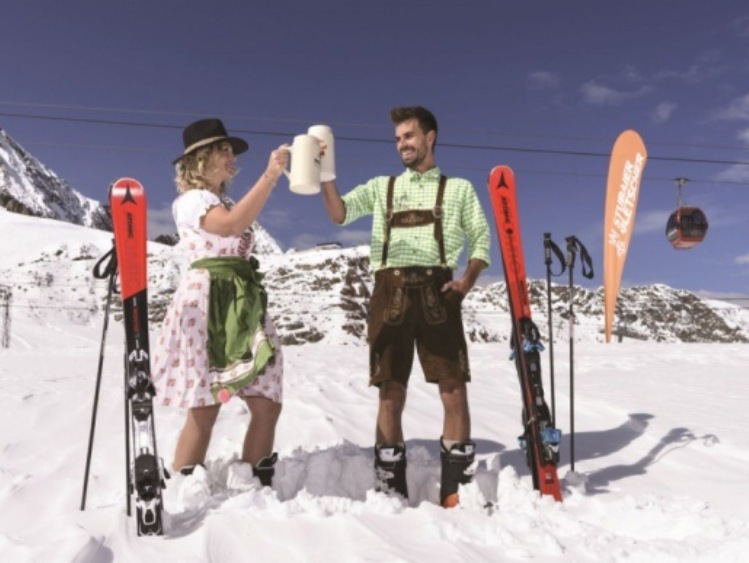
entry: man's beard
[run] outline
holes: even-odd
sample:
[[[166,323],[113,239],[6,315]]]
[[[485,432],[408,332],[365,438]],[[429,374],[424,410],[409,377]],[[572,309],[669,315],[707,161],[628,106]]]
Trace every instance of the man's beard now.
[[[412,169],[416,168],[424,162],[426,155],[422,154],[420,155],[418,151],[414,151],[410,156],[411,160],[407,162],[407,158],[401,155],[402,161],[405,167]]]

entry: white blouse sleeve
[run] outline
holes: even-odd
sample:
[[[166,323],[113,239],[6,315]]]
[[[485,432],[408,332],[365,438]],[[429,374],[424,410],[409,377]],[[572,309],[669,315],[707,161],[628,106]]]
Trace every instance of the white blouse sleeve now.
[[[178,230],[187,229],[196,230],[201,228],[201,220],[211,208],[222,204],[220,198],[215,194],[209,191],[201,189],[193,189],[184,193],[177,198],[173,205],[173,214]]]

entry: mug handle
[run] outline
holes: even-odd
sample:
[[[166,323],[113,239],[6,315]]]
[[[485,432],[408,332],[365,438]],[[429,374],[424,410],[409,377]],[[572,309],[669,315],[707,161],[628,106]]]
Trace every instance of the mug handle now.
[[[288,152],[290,157],[288,166],[290,166],[290,162],[293,155],[292,146],[287,146],[285,147],[281,147],[281,149],[286,151]],[[284,175],[286,176],[289,181],[291,181],[290,171],[285,168],[283,170]]]

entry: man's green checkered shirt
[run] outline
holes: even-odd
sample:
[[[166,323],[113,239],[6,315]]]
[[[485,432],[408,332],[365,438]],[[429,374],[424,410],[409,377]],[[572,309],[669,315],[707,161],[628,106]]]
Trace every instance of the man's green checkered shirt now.
[[[373,269],[415,266],[436,266],[440,264],[439,248],[435,238],[433,224],[407,228],[392,228],[386,266],[381,264],[389,177],[380,176],[358,186],[342,197],[346,208],[344,226],[366,215],[373,215],[370,258]],[[455,269],[466,239],[469,244],[468,259],[479,259],[489,265],[490,233],[489,226],[479,200],[470,182],[459,178],[448,178],[443,201],[443,227],[446,257],[449,268]],[[421,209],[432,210],[435,206],[441,171],[436,167],[423,173],[407,170],[395,179],[393,207],[394,212]]]

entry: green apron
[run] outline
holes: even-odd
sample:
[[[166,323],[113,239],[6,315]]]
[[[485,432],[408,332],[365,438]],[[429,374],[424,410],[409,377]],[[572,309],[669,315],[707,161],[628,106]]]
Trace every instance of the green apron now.
[[[216,402],[226,403],[234,394],[257,378],[274,358],[275,349],[263,330],[267,304],[267,295],[261,282],[263,275],[257,271],[258,263],[254,257],[249,261],[236,257],[221,258],[205,258],[193,262],[190,267],[194,269],[204,269],[209,272],[210,280],[207,326],[207,350],[212,396]]]

